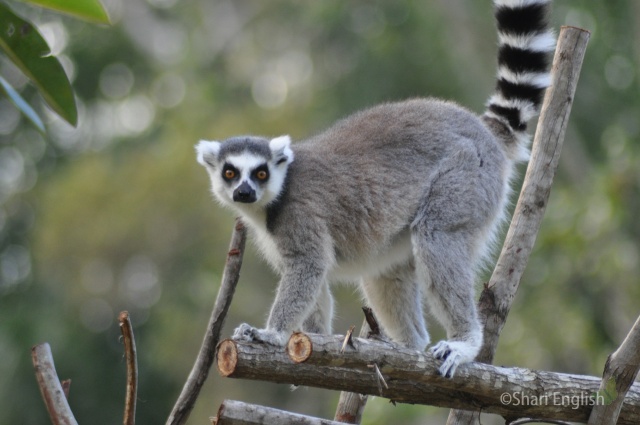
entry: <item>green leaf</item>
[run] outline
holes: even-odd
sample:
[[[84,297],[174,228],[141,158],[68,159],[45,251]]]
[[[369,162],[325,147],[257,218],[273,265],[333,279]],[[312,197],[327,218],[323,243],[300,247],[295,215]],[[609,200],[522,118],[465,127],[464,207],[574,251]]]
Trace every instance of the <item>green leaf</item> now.
[[[99,0],[19,0],[23,2],[64,13],[86,21],[101,24],[111,24],[108,15]]]
[[[45,132],[45,128],[42,121],[38,115],[24,99],[4,78],[0,76],[0,91],[3,91],[17,108],[43,133]]]
[[[7,55],[36,86],[46,102],[55,112],[72,125],[77,125],[77,111],[74,94],[69,81],[59,61],[53,57],[46,42],[33,25],[14,14],[4,3],[0,2],[0,47]]]

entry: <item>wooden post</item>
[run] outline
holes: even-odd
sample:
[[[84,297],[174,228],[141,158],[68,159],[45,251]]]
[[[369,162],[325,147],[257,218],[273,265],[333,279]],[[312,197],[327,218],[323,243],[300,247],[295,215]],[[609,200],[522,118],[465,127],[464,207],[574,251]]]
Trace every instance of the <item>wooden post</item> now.
[[[201,389],[207,377],[215,356],[215,350],[219,340],[221,331],[238,281],[246,240],[246,228],[238,218],[232,234],[229,250],[220,288],[215,303],[199,353],[192,369],[180,395],[166,422],[167,425],[185,425]]]
[[[590,33],[583,29],[565,26],[561,28],[552,67],[552,84],[546,92],[534,140],[531,157],[519,199],[499,258],[489,283],[481,294],[479,305],[480,316],[484,324],[484,336],[483,345],[476,360],[485,363],[492,363],[500,335],[503,328],[539,230],[547,204],[561,151],[579,75]],[[448,425],[479,425],[479,412],[460,412],[452,411],[447,422]]]

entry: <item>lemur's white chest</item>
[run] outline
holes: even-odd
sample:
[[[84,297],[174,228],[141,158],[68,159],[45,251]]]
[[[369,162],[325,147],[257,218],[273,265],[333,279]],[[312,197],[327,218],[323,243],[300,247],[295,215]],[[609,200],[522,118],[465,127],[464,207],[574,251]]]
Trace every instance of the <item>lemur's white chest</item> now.
[[[363,277],[378,276],[394,266],[408,261],[413,255],[410,232],[406,230],[397,237],[392,243],[385,247],[373,247],[369,253],[360,257],[346,261],[333,261],[329,264],[328,277],[329,281],[350,282],[355,282]],[[277,270],[281,270],[281,256],[279,247],[275,239],[267,230],[261,217],[250,215],[244,215],[244,219],[252,230],[254,241],[263,257]]]
[[[368,253],[350,261],[336,262],[329,273],[329,280],[352,282],[357,281],[363,277],[372,277],[379,276],[393,267],[400,264],[406,263],[413,256],[413,252],[410,233],[408,229],[396,237],[389,245],[380,247],[372,247]]]
[[[260,253],[269,264],[276,270],[280,270],[282,260],[279,247],[274,238],[266,228],[264,214],[250,213],[243,212],[243,220],[249,227],[252,231],[251,235],[254,239],[254,242]]]

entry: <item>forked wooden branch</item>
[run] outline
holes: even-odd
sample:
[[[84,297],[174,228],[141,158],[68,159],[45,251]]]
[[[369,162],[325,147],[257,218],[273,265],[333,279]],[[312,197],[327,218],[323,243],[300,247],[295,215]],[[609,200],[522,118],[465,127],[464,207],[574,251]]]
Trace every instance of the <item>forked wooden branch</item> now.
[[[238,218],[235,225],[226,262],[221,284],[199,353],[180,395],[166,422],[167,425],[180,425],[186,423],[201,389],[207,377],[215,356],[216,347],[220,339],[220,333],[238,282],[246,240],[246,228]]]
[[[624,402],[626,394],[636,378],[640,369],[640,317],[639,317],[621,345],[607,360],[605,367],[601,384],[598,393],[606,397],[609,403],[598,405],[594,407],[589,418],[588,425],[594,425],[615,424],[617,420]]]
[[[32,347],[32,360],[38,384],[45,404],[51,420],[54,425],[77,425],[77,421],[74,417],[66,398],[65,393],[58,378],[49,344],[45,343]]]
[[[212,419],[212,425],[261,425],[284,424],[309,425],[340,425],[340,423],[328,420],[303,415],[277,409],[231,400],[225,400],[220,407],[218,412],[218,416]]]
[[[561,28],[552,67],[552,83],[545,95],[532,149],[531,157],[519,199],[499,258],[491,278],[481,295],[479,305],[479,312],[484,324],[484,339],[482,348],[476,360],[485,363],[492,363],[501,333],[537,236],[547,204],[560,155],[576,88],[587,44],[590,36],[588,31],[578,28],[565,26]],[[447,422],[448,425],[463,425],[479,424],[479,414],[475,412],[460,412],[452,411]]]
[[[119,315],[119,322],[123,338],[125,352],[125,356],[127,368],[127,381],[126,388],[125,405],[123,423],[125,425],[135,425],[136,402],[137,396],[138,374],[136,347],[131,323],[128,311],[122,311]]]
[[[220,343],[217,359],[218,370],[224,376],[348,391],[362,394],[379,395],[397,402],[463,409],[477,409],[509,418],[530,417],[586,422],[591,410],[591,404],[607,402],[595,396],[601,380],[595,377],[513,368],[505,368],[479,363],[474,363],[461,366],[452,379],[442,378],[438,372],[439,362],[428,353],[405,348],[381,341],[353,338],[354,347],[341,352],[343,337],[295,333],[290,339],[287,349],[262,343],[225,340]],[[629,389],[617,424],[628,425],[640,423],[640,384],[635,384]],[[380,372],[387,386],[381,386],[376,369]]]

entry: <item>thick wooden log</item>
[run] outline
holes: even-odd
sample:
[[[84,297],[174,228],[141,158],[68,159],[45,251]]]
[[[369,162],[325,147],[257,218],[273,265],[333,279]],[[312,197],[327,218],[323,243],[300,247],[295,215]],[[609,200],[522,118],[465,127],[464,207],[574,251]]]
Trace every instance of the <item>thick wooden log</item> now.
[[[219,346],[217,363],[220,373],[224,376],[349,391],[363,394],[380,395],[395,402],[422,404],[468,410],[479,410],[500,415],[507,418],[530,417],[586,422],[594,403],[605,401],[594,398],[601,380],[595,377],[529,370],[520,368],[504,368],[478,363],[461,366],[453,379],[445,379],[437,374],[439,362],[428,353],[404,348],[385,342],[353,338],[354,347],[348,347],[341,353],[343,337],[295,333],[285,348],[265,344],[224,340]],[[636,384],[630,388],[619,418],[619,424],[640,424],[640,385]],[[381,385],[381,378],[386,385]]]
[[[338,422],[294,413],[263,406],[245,403],[239,401],[225,400],[220,407],[218,412],[218,416],[212,419],[212,425],[261,425],[284,424],[309,425],[342,425]]]

